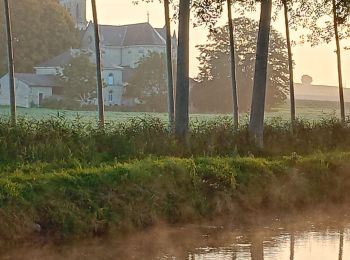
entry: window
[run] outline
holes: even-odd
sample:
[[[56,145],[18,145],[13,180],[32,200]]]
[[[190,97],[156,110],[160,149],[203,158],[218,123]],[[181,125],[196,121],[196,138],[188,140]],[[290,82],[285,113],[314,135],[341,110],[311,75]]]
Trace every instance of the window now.
[[[114,76],[111,72],[108,76],[108,84],[109,86],[113,86],[114,84]]]
[[[142,48],[140,48],[138,52],[140,53],[138,54],[144,54],[145,50]]]
[[[109,103],[113,102],[113,91],[109,91],[108,98],[108,102],[111,102]]]

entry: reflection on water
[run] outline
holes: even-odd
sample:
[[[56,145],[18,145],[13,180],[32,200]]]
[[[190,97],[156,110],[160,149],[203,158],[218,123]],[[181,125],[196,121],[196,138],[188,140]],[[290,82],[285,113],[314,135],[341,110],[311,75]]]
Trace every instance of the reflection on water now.
[[[303,217],[295,222],[289,220],[285,221],[278,220],[266,221],[252,225],[238,226],[225,220],[224,224],[211,226],[207,225],[192,225],[184,227],[169,227],[159,226],[151,230],[117,239],[105,239],[82,242],[77,245],[54,246],[42,245],[32,245],[8,252],[0,253],[1,259],[95,259],[140,259],[144,260],[149,259],[164,260],[168,259],[207,260],[310,260],[343,260],[350,259],[350,217],[344,216],[341,220],[333,218],[315,221]]]
[[[248,259],[255,260],[309,260],[309,259],[322,260],[350,259],[350,225],[346,228],[339,230],[328,228],[321,230],[311,230],[304,232],[299,231],[288,234],[288,230],[280,230],[280,232],[266,237],[262,234],[254,234],[251,236],[238,236],[232,240],[232,245],[227,247],[221,247],[211,248],[207,247],[195,249],[194,252],[189,254],[189,259],[198,260],[208,260],[212,259],[225,260],[231,259],[238,260],[244,260]]]

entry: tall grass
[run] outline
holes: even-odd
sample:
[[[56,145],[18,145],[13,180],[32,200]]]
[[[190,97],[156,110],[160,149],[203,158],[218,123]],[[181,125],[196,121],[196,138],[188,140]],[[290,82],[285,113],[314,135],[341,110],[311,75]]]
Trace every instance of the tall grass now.
[[[247,125],[242,125],[238,132],[234,132],[229,118],[222,118],[215,121],[200,121],[192,122],[188,147],[184,147],[175,140],[168,130],[167,126],[161,119],[149,117],[134,118],[122,123],[110,123],[102,130],[90,123],[83,122],[78,118],[74,120],[67,120],[63,118],[53,118],[41,121],[20,119],[17,125],[13,126],[5,119],[0,120],[0,163],[16,163],[42,161],[48,162],[76,160],[92,164],[115,160],[124,161],[129,159],[142,158],[148,155],[185,157],[196,156],[224,156],[260,154],[264,156],[285,155],[293,153],[306,154],[316,151],[326,151],[332,149],[347,150],[350,146],[350,129],[349,124],[343,124],[336,119],[325,119],[317,122],[297,121],[292,132],[290,123],[277,119],[269,121],[265,127],[265,146],[264,150],[259,150],[250,142]]]

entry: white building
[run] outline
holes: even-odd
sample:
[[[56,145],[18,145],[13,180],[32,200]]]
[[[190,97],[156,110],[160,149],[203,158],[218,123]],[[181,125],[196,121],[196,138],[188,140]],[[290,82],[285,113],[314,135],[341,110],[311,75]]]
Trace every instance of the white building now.
[[[102,74],[105,87],[104,90],[104,99],[106,105],[133,105],[135,101],[128,99],[123,99],[125,87],[132,76],[141,58],[148,55],[151,52],[166,53],[165,28],[155,28],[147,22],[143,23],[116,26],[114,25],[99,25],[101,42],[102,64]],[[81,43],[80,49],[70,49],[53,58],[34,67],[35,74],[15,74],[17,89],[17,104],[22,107],[39,106],[44,98],[62,94],[63,90],[58,84],[57,75],[62,74],[63,67],[68,64],[75,57],[79,56],[82,52],[91,54],[91,63],[96,64],[95,58],[94,33],[93,23],[87,23],[86,18],[86,0],[59,0],[59,2],[68,12],[79,29],[81,34]],[[0,105],[9,105],[8,75],[5,75],[0,81]],[[173,60],[175,60],[177,55],[177,40],[175,34],[172,39],[173,53]]]
[[[58,81],[56,77],[51,75],[40,75],[24,73],[15,73],[16,94],[16,98],[17,106],[22,107],[29,108],[34,106],[39,107],[44,99],[48,97],[55,96],[60,96],[63,90]],[[0,105],[10,105],[9,80],[8,74],[0,78]]]
[[[122,67],[136,68],[140,58],[147,56],[149,52],[166,53],[166,41],[160,33],[163,29],[158,29],[154,28],[148,23],[140,23],[138,24],[124,25],[120,26],[108,25],[101,25],[99,26],[101,41],[102,60],[108,63],[115,64]],[[87,49],[94,50],[94,26],[90,22],[82,38],[81,47],[83,49]]]
[[[102,65],[102,77],[105,85],[104,92],[104,100],[106,105],[122,105],[122,98],[124,91],[123,81],[122,78],[123,68],[107,62],[103,60]],[[83,51],[79,49],[70,49],[65,52],[39,65],[34,68],[37,75],[53,75],[62,74],[63,67],[68,64],[74,58],[80,55]],[[84,51],[84,53],[90,54],[90,59],[91,63],[95,64],[95,58],[90,51]]]

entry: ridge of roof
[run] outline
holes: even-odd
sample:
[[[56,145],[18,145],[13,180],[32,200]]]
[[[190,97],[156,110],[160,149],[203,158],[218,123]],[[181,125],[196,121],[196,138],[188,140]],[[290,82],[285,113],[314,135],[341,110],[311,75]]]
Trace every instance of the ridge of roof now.
[[[113,25],[99,24],[101,38],[101,42],[107,46],[128,46],[151,45],[165,45],[165,40],[163,36],[148,22],[141,22],[143,23],[138,23],[122,25]],[[89,26],[92,26],[94,24],[90,22]]]
[[[57,80],[57,76],[51,75],[41,75],[30,73],[15,73],[15,78],[25,83],[29,86],[44,87],[60,87],[60,85]]]

